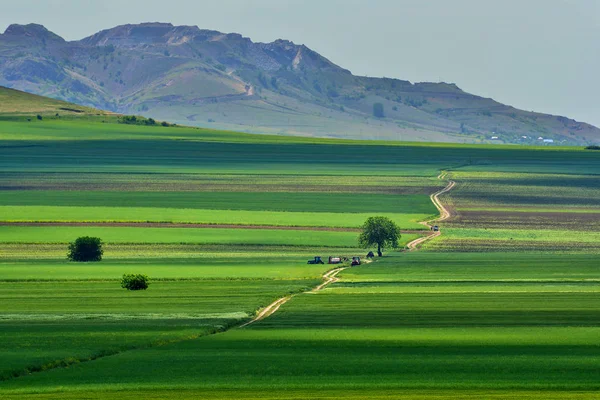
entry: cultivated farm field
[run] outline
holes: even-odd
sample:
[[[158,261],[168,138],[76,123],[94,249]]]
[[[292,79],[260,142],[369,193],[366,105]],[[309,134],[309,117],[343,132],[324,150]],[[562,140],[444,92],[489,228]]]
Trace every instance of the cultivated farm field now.
[[[15,116],[0,122],[0,390],[2,399],[131,398],[399,398],[414,399],[437,398],[597,398],[600,357],[600,270],[597,265],[600,243],[598,234],[600,154],[579,149],[340,141],[251,135],[178,127],[146,127],[117,124],[114,116],[91,116],[31,121]],[[341,270],[330,284],[315,292],[332,265],[306,265],[315,256],[365,256],[367,249],[358,248],[359,227],[368,216],[387,215],[403,229],[400,248],[371,263]],[[65,259],[67,243],[82,235],[99,236],[105,241],[105,257],[101,263],[71,263]],[[424,222],[439,215],[429,196],[445,187],[450,180],[457,184],[438,199],[450,210],[450,219],[440,222],[441,235],[422,244],[416,251],[402,251],[409,242],[430,233]],[[118,285],[124,273],[145,273],[152,279],[148,291],[127,292]],[[272,315],[244,327],[259,311],[280,298],[287,299]]]

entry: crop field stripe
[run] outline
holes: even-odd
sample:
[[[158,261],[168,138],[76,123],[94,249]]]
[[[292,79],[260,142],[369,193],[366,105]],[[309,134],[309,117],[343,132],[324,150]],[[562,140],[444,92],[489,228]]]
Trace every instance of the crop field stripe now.
[[[146,344],[128,347],[110,351],[105,351],[83,358],[69,357],[61,360],[57,360],[41,365],[33,366],[20,370],[13,370],[9,375],[0,375],[0,382],[11,380],[24,376],[29,376],[36,373],[49,371],[55,369],[68,368],[72,365],[94,361],[105,357],[112,356],[134,350],[148,349],[195,340],[202,336],[212,335],[225,332],[230,329],[237,326],[244,327],[252,323],[266,318],[274,313],[286,302],[295,295],[291,294],[278,299],[263,309],[255,312],[256,316],[247,323],[240,325],[239,322],[218,328],[211,329],[196,335],[178,339],[165,340],[161,340]],[[345,268],[338,268],[326,272],[321,278],[325,281],[312,289],[308,289],[316,292],[320,291],[328,285],[339,281],[335,276]],[[309,291],[305,289],[303,292]]]
[[[49,206],[0,206],[0,221],[7,222],[46,222],[135,223],[164,223],[226,225],[258,225],[281,226],[303,226],[347,228],[359,228],[372,213],[303,212],[274,211],[220,210],[188,209],[149,207],[111,207]],[[430,214],[419,214],[411,212],[403,214],[378,212],[378,215],[386,216],[394,221],[402,228],[408,230],[418,230],[424,228],[417,221],[428,218]]]
[[[89,226],[106,227],[126,227],[149,228],[191,228],[222,229],[279,230],[317,231],[342,232],[361,232],[360,228],[345,228],[313,226],[289,226],[267,225],[221,224],[172,223],[159,223],[137,222],[0,222],[0,226],[41,227],[55,226],[60,227],[85,227]],[[422,230],[400,230],[401,234],[422,234]]]

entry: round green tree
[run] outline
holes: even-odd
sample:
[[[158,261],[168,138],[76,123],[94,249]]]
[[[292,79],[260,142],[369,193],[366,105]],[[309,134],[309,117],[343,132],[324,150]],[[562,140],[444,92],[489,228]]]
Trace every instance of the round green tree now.
[[[149,280],[148,276],[141,274],[124,274],[121,283],[121,287],[130,290],[146,290],[149,285]]]
[[[97,262],[102,260],[103,251],[102,247],[104,242],[99,238],[86,236],[77,238],[75,241],[69,244],[67,256],[70,261],[81,262]]]
[[[390,219],[386,217],[378,216],[376,217],[369,217],[362,227],[362,232],[359,238],[359,244],[366,249],[376,244],[379,258],[383,255],[382,252],[385,248],[398,248],[398,241],[401,236],[399,227]]]

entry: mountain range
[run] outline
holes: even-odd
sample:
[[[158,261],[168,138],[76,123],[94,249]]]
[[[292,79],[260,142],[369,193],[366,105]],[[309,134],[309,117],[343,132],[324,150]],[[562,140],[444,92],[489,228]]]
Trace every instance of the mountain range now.
[[[419,141],[537,143],[587,144],[600,140],[600,128],[564,117],[525,111],[465,92],[454,83],[412,83],[406,80],[356,76],[309,48],[286,40],[277,40],[271,43],[256,43],[237,33],[226,34],[193,26],[176,26],[166,23],[145,23],[134,25],[125,25],[102,31],[78,41],[67,41],[38,24],[12,25],[0,36],[0,85],[79,104],[125,114],[137,114],[181,124],[249,132],[363,139],[386,139]]]

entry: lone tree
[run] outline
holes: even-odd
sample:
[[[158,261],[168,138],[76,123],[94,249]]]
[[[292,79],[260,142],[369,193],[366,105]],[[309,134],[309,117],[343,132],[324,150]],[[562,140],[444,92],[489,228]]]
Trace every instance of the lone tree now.
[[[141,274],[124,274],[121,283],[121,287],[130,290],[146,290],[149,285],[149,280],[148,276]]]
[[[102,247],[103,243],[99,237],[78,237],[75,241],[69,244],[67,256],[70,261],[83,262],[97,262],[102,260],[103,251]]]
[[[379,118],[384,118],[385,116],[384,109],[384,105],[381,103],[374,103],[373,106],[373,113],[374,117]]]
[[[401,236],[399,227],[390,219],[386,217],[379,216],[377,217],[371,217],[363,224],[361,233],[359,239],[359,244],[366,248],[377,245],[378,256],[381,257],[384,249],[389,247],[396,248],[398,247],[398,240]]]

